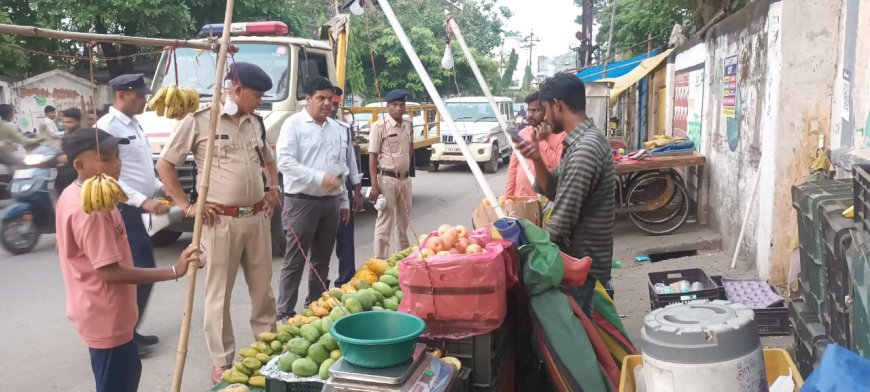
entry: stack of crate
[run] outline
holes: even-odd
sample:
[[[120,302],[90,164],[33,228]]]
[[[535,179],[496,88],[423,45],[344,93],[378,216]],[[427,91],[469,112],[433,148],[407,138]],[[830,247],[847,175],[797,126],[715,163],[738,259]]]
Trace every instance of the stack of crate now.
[[[849,348],[866,358],[870,359],[870,166],[856,166],[853,173],[855,218],[858,230],[852,232],[852,243],[851,249],[847,254],[847,266],[845,274],[845,290],[847,294],[845,304],[847,311],[845,317],[848,321],[848,327],[850,335]]]
[[[833,303],[828,292],[829,275],[837,275],[843,270],[832,266],[845,264],[845,260],[841,262],[836,257],[843,254],[841,247],[833,243],[829,244],[827,240],[843,242],[843,236],[849,237],[849,229],[855,226],[848,220],[842,217],[842,212],[851,205],[853,194],[852,180],[831,180],[802,184],[792,188],[793,206],[797,210],[800,245],[800,259],[801,269],[799,283],[801,299],[792,301],[789,306],[789,315],[796,342],[795,360],[802,374],[808,376],[820,359],[825,346],[832,341],[830,330],[832,320],[839,319],[831,316],[830,309]]]

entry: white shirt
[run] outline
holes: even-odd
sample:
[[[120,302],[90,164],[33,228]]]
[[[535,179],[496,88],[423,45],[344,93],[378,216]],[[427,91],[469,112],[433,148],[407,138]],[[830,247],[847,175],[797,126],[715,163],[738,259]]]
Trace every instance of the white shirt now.
[[[48,117],[44,117],[37,127],[37,134],[44,140],[46,144],[54,148],[60,148],[60,140],[63,135],[59,130],[56,123]]]
[[[144,132],[136,119],[127,116],[115,108],[110,106],[109,112],[98,120],[97,127],[111,134],[116,137],[128,139],[130,143],[126,145],[119,145],[122,168],[119,183],[129,199],[126,204],[136,207],[141,207],[142,203],[154,196],[163,186],[155,174],[153,158]]]
[[[362,177],[359,171],[353,145],[350,139],[351,134],[350,133],[351,126],[347,123],[340,121],[336,121],[339,125],[345,128],[345,130],[348,135],[348,143],[349,147],[347,151],[347,166],[349,170],[349,175],[348,177],[352,185],[360,185]]]
[[[339,196],[341,203],[341,209],[349,209],[349,200],[343,182],[339,190],[328,192],[322,187],[323,179],[328,172],[335,174],[343,173],[347,166],[347,162],[349,143],[347,130],[341,126],[333,119],[327,118],[323,125],[318,125],[305,109],[286,120],[282,126],[276,146],[278,167],[283,176],[285,192],[289,194],[303,194],[311,196]]]

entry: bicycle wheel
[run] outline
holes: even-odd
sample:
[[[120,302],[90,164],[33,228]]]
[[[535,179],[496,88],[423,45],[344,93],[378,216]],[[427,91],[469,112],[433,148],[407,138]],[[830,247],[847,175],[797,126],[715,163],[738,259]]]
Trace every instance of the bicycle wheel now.
[[[684,224],[688,217],[689,209],[689,198],[682,181],[677,180],[670,173],[650,173],[650,174],[638,177],[630,187],[627,196],[629,206],[638,206],[645,205],[653,207],[648,211],[634,211],[629,214],[632,221],[638,228],[650,234],[661,235],[672,233]]]

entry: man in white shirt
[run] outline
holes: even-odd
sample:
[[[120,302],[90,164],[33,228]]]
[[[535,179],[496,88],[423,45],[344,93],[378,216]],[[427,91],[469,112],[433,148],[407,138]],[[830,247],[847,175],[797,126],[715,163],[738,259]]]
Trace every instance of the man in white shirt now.
[[[134,116],[143,113],[146,103],[146,95],[153,92],[145,85],[143,74],[125,74],[112,79],[109,83],[115,95],[115,101],[109,112],[97,121],[97,128],[104,130],[116,137],[128,139],[131,143],[121,146],[120,153],[122,168],[119,184],[129,198],[126,204],[118,205],[126,227],[128,241],[131,249],[135,266],[141,268],[154,268],[155,264],[152,244],[141,215],[145,212],[160,215],[167,213],[170,207],[153,197],[163,193],[163,185],[156,176],[152,156],[145,133]],[[137,288],[137,303],[139,311],[139,322],[141,322],[153,284],[139,284]],[[143,347],[156,344],[159,339],[155,336],[144,336],[136,332],[135,337],[142,356],[151,353]]]
[[[37,135],[44,140],[44,144],[60,150],[60,141],[63,135],[59,130],[56,121],[57,115],[56,108],[48,104],[44,109],[45,116],[39,124],[37,128]]]
[[[349,200],[344,185],[348,172],[347,161],[349,144],[347,131],[331,118],[333,106],[333,86],[326,78],[315,78],[305,83],[306,109],[285,120],[276,145],[278,166],[283,175],[285,198],[283,213],[283,221],[287,239],[287,248],[280,278],[277,317],[279,321],[295,315],[298,290],[306,260],[310,261],[314,271],[309,274],[307,304],[319,298],[329,284],[328,275],[331,256],[340,222],[346,224],[350,218]]]

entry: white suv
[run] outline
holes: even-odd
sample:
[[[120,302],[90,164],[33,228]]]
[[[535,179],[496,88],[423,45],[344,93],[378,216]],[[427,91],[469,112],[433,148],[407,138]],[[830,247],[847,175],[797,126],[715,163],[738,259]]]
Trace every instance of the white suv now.
[[[452,98],[445,101],[447,109],[456,123],[458,133],[468,144],[476,162],[480,164],[486,173],[493,173],[497,171],[500,160],[506,164],[510,161],[512,150],[486,97],[464,97],[462,98]],[[437,171],[441,163],[449,163],[466,162],[446,123],[441,123],[441,142],[432,146],[430,171]],[[509,129],[515,127],[513,107],[513,99],[505,97],[496,97],[495,100],[502,115],[507,119]]]

